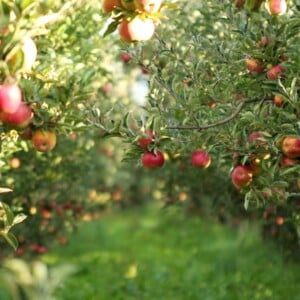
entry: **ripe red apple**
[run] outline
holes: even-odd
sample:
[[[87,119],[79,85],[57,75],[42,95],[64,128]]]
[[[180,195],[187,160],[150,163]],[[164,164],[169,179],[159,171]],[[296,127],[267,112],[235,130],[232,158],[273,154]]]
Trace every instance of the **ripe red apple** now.
[[[33,112],[30,106],[23,102],[21,102],[18,108],[14,113],[10,113],[0,112],[0,120],[5,124],[13,126],[20,128],[24,128],[28,126],[28,125],[31,121],[33,117]]]
[[[258,141],[258,144],[264,143],[263,142],[259,140],[263,138],[263,137],[261,133],[259,132],[254,132],[250,134],[248,140],[249,143],[257,143]]]
[[[102,0],[102,9],[104,13],[108,13],[112,11],[117,7],[122,7],[121,0]]]
[[[286,70],[280,65],[276,65],[272,67],[268,70],[267,74],[267,78],[270,80],[275,80],[279,78],[283,77]]]
[[[283,156],[280,161],[280,166],[284,168],[284,167],[288,167],[293,166],[300,163],[299,159],[294,159]]]
[[[275,95],[274,98],[273,103],[274,101],[274,103],[277,107],[281,107],[283,102],[283,97],[280,95]]]
[[[266,46],[271,43],[272,43],[273,39],[270,37],[262,36],[261,40],[261,44],[264,46]]]
[[[111,88],[112,87],[108,84],[105,84],[102,88],[102,90],[104,94],[108,94],[110,92]]]
[[[235,167],[231,174],[232,182],[234,186],[238,189],[242,188],[247,186],[252,182],[253,174],[248,166],[240,165],[239,165]]]
[[[15,84],[6,84],[4,85],[0,85],[0,111],[7,113],[14,113],[18,108],[22,100],[22,94],[20,88]]]
[[[135,6],[138,9],[143,12],[152,13],[153,13],[157,12],[160,8],[162,1],[163,0],[134,0]]]
[[[150,130],[146,130],[145,134],[142,135],[138,140],[138,144],[142,149],[147,150],[148,150],[148,147],[152,142],[155,136],[155,134]]]
[[[46,152],[51,150],[55,147],[56,143],[56,135],[54,131],[48,130],[44,130],[40,129],[34,132],[31,140],[34,148],[38,151],[41,152]]]
[[[286,157],[291,158],[299,158],[300,156],[300,137],[291,136],[287,136],[282,140],[281,144],[281,148]]]
[[[130,20],[126,20],[126,19],[121,22],[119,26],[119,33],[121,40],[126,41],[124,42],[145,41],[151,39],[155,31],[155,25],[152,19],[142,19],[141,17],[137,16],[136,17]]]
[[[211,161],[211,157],[206,151],[202,150],[197,150],[192,153],[191,161],[192,159],[192,165],[196,167],[202,168],[206,168],[210,165]]]
[[[262,73],[264,70],[264,66],[263,68],[262,63],[259,59],[255,59],[250,57],[246,57],[245,59],[245,63],[246,67],[250,72],[255,73]]]
[[[235,5],[236,8],[240,8],[244,6],[245,0],[236,0]]]
[[[163,166],[165,161],[163,153],[160,151],[155,152],[157,153],[146,151],[142,156],[142,163],[145,168],[152,169],[158,168]]]
[[[124,63],[128,63],[132,58],[128,53],[122,52],[121,55],[121,59],[122,59]]]
[[[265,3],[265,7],[269,14],[274,15],[275,15],[279,16],[285,14],[287,10],[287,4],[286,0],[267,0]]]

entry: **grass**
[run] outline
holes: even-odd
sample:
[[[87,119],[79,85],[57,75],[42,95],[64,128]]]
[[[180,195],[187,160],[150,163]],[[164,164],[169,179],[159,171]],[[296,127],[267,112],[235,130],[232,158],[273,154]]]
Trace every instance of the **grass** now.
[[[186,216],[179,210],[173,209],[162,211],[156,208],[141,208],[123,212],[105,214],[96,221],[82,223],[78,234],[74,235],[68,245],[54,248],[52,252],[44,256],[43,260],[51,267],[67,263],[75,265],[78,271],[64,280],[54,294],[58,300],[197,300],[245,300],[249,299],[298,300],[300,293],[300,265],[285,264],[278,253],[260,240],[257,227],[245,224],[236,229],[196,217]]]
[[[285,299],[294,300],[299,299],[300,291],[300,265],[287,265],[282,262],[280,255],[269,246],[262,243],[259,237],[258,231],[256,227],[243,226],[238,230],[215,223],[208,222],[197,217],[188,217],[175,209],[165,212],[155,209],[138,209],[136,210],[105,215],[96,221],[82,224],[78,235],[73,238],[70,244],[65,247],[55,249],[54,254],[44,257],[47,262],[54,265],[60,263],[69,262],[78,266],[78,272],[67,279],[56,292],[57,299],[70,300],[129,300],[133,299],[144,300],[190,300],[202,299],[206,300],[263,299],[281,300]]]

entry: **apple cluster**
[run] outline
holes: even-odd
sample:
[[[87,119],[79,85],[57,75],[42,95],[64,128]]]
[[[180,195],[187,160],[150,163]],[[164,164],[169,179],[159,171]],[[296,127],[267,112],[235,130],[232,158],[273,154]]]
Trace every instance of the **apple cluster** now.
[[[154,142],[155,137],[155,133],[148,129],[148,130],[144,131],[146,132],[140,136],[138,140],[138,145],[144,152],[141,159],[142,163],[143,166],[148,169],[154,169],[162,167],[164,165],[165,159],[164,154],[159,150],[151,150],[149,146]]]
[[[245,164],[237,164],[234,168],[231,174],[232,182],[234,186],[238,189],[242,189],[248,186],[252,183],[254,177],[261,173],[261,160],[268,159],[271,157],[270,153],[264,153],[263,148],[266,143],[263,136],[260,132],[253,132],[248,139],[248,143],[255,144],[257,148],[262,148],[258,151],[261,154],[251,153],[249,161]],[[285,136],[280,140],[279,146],[281,154],[280,161],[280,167],[282,168],[294,166],[300,163],[300,137],[296,136]],[[235,160],[239,155],[235,153],[233,159]],[[273,191],[277,193],[279,191]],[[264,196],[270,196],[269,194]]]
[[[113,20],[109,29],[118,27],[118,32],[121,40],[127,42],[147,41],[152,38],[159,20],[159,12],[161,8],[162,4],[162,0],[102,0],[102,8],[104,13],[116,13],[112,16]]]
[[[54,131],[37,128],[34,132],[31,125],[34,117],[34,112],[30,104],[23,100],[22,90],[16,79],[17,75],[29,73],[33,67],[37,57],[37,48],[35,43],[31,37],[26,36],[22,38],[16,46],[11,49],[8,53],[4,53],[2,58],[7,66],[7,72],[10,72],[5,77],[0,87],[0,121],[10,129],[11,128],[17,130],[21,138],[31,140],[33,146],[37,151],[44,152],[51,150],[56,146],[56,135]],[[4,30],[4,36],[8,34],[10,30]]]

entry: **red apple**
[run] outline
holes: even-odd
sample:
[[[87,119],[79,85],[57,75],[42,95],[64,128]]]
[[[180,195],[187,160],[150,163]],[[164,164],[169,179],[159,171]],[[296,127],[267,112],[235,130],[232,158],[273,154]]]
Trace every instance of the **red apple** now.
[[[270,80],[275,80],[279,78],[283,77],[284,74],[286,70],[280,65],[276,65],[272,67],[268,70],[267,74],[267,78]]]
[[[122,59],[124,63],[128,63],[132,58],[128,53],[122,52],[121,55],[121,59]]]
[[[5,124],[13,126],[20,128],[24,128],[28,126],[28,125],[31,121],[33,117],[33,112],[30,106],[23,102],[21,102],[18,108],[14,113],[10,113],[0,112],[0,120]]]
[[[112,11],[117,7],[122,7],[121,0],[102,0],[102,9],[104,13],[108,13]]]
[[[3,85],[0,85],[0,111],[7,113],[12,113],[16,112],[22,100],[22,94],[20,88],[15,84],[7,84]]]
[[[162,1],[163,0],[134,0],[135,6],[138,10],[143,11],[141,12],[153,13],[157,12],[160,8]]]
[[[31,140],[34,148],[38,151],[41,152],[46,152],[51,150],[55,147],[56,143],[56,136],[55,132],[48,130],[50,131],[40,129],[34,132]]]
[[[152,143],[155,136],[155,134],[150,130],[146,130],[145,134],[142,135],[138,140],[138,144],[142,149],[147,150],[148,150],[148,146]]]
[[[250,168],[247,166],[241,165],[239,165],[235,167],[231,174],[232,182],[234,186],[238,189],[248,186],[252,181],[253,173],[251,172],[251,168]]]
[[[299,162],[299,159],[295,159],[289,158],[284,156],[284,157],[281,158],[280,162],[280,166],[284,168],[284,167],[288,167],[293,166],[297,164],[299,164],[300,160]]]
[[[111,88],[112,87],[108,84],[105,84],[102,88],[102,90],[104,94],[108,94],[110,92]]]
[[[250,72],[255,73],[261,73],[265,70],[264,69],[262,65],[262,62],[260,60],[249,57],[246,57],[245,62],[246,67]]]
[[[264,46],[266,46],[271,43],[272,43],[272,38],[270,37],[262,36],[261,40],[261,44]]]
[[[240,8],[244,6],[245,0],[236,0],[235,5],[236,8]]]
[[[126,19],[121,22],[119,26],[119,33],[121,40],[126,41],[124,42],[145,41],[151,39],[155,31],[155,25],[152,19],[144,19],[138,16],[136,16],[136,17],[130,20],[126,20]]]
[[[164,157],[163,153],[160,151],[155,152],[157,153],[146,151],[142,156],[142,163],[145,168],[152,169],[158,168],[163,166],[165,160]]]
[[[259,142],[260,145],[261,143],[260,139],[264,138],[263,137],[261,133],[259,132],[254,132],[250,134],[248,140],[249,143],[254,143]]]
[[[210,165],[211,161],[211,157],[206,151],[202,150],[197,150],[192,153],[191,161],[192,159],[192,165],[196,167],[202,168],[206,168]]]
[[[275,95],[274,98],[273,103],[274,101],[274,103],[277,107],[281,107],[283,102],[283,97],[280,95]]]
[[[281,144],[281,148],[286,157],[291,158],[299,158],[300,156],[300,139],[299,137],[291,136],[287,136],[282,140]]]
[[[269,14],[274,15],[275,15],[279,16],[285,14],[287,10],[287,4],[286,0],[267,0],[265,3],[265,7]]]

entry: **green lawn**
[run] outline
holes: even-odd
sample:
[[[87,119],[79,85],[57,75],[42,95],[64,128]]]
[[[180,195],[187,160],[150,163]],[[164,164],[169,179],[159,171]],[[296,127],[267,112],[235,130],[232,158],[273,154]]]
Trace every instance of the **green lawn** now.
[[[284,265],[279,254],[269,246],[262,244],[256,229],[245,226],[237,230],[214,223],[209,223],[196,217],[185,216],[179,211],[173,210],[165,212],[158,209],[145,210],[137,210],[105,215],[96,221],[82,224],[79,234],[73,238],[68,246],[56,249],[54,254],[45,257],[47,262],[53,264],[67,262],[75,263],[79,268],[78,272],[66,280],[57,291],[57,298],[64,300],[128,300],[132,299],[145,300],[192,300],[201,299],[205,300],[264,299],[280,300],[284,299],[295,300],[300,299],[300,265]]]
[[[52,252],[42,258],[51,268],[61,264],[70,263],[77,267],[77,271],[62,282],[56,292],[55,299],[68,300],[181,300],[245,300],[249,299],[300,300],[300,266],[295,264],[284,264],[280,256],[275,250],[261,242],[256,227],[243,225],[238,230],[215,223],[206,221],[196,217],[186,216],[179,210],[174,209],[163,211],[157,208],[147,209],[143,208],[124,212],[105,214],[96,221],[82,223],[78,234],[73,236],[67,246],[54,248]]]

